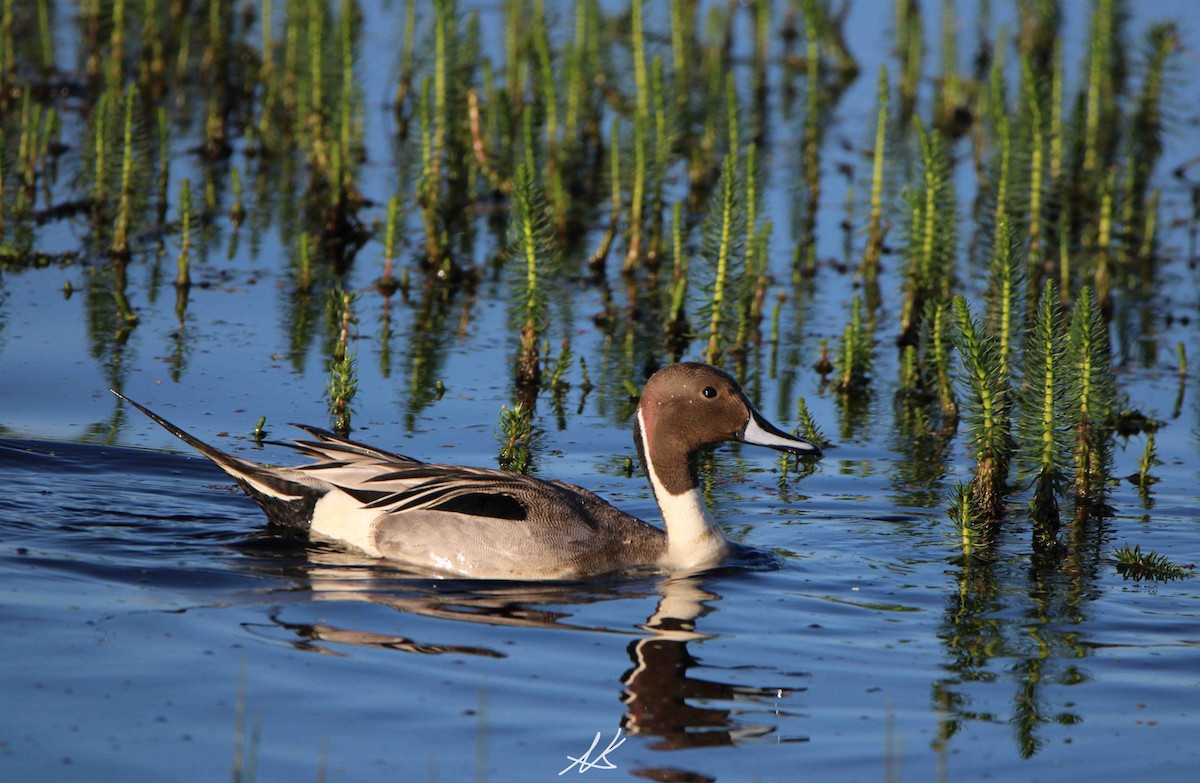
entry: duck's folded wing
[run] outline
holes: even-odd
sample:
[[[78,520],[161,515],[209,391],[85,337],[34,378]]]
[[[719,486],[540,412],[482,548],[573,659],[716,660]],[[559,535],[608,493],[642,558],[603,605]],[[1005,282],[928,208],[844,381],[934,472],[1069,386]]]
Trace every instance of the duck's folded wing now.
[[[315,461],[296,469],[315,476],[351,496],[365,508],[387,513],[435,510],[480,517],[519,521],[529,518],[528,504],[537,496],[546,492],[547,484],[540,480],[496,470],[424,463],[409,457],[368,446],[316,427],[296,425],[315,438],[287,444]]]
[[[590,525],[596,506],[609,504],[592,493],[561,481],[548,481],[496,469],[427,463],[359,443],[316,427],[297,425],[315,439],[288,444],[316,461],[296,469],[319,478],[350,496],[364,508],[384,514],[398,514],[431,511],[459,514],[466,518],[524,521],[537,517],[567,516]]]
[[[545,495],[546,483],[536,479],[492,470],[421,464],[397,469],[374,477],[354,487],[342,487],[345,491],[363,501],[367,508],[377,509],[384,513],[397,513],[433,510],[473,516],[519,521],[529,519],[529,507]]]

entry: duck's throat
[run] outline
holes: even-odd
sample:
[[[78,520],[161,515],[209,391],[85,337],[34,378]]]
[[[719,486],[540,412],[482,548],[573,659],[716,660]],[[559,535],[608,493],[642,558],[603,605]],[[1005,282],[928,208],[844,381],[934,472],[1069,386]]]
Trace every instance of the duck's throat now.
[[[721,528],[709,512],[700,491],[693,462],[694,458],[681,449],[673,451],[647,440],[641,410],[637,415],[636,437],[638,450],[662,515],[667,539],[667,549],[662,566],[674,569],[691,569],[712,567],[720,563],[728,549],[728,543]]]

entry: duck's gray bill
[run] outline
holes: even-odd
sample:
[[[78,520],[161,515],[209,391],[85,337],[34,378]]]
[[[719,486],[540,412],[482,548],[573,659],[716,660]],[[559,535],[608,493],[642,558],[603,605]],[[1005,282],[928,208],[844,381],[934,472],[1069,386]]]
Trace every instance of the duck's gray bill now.
[[[768,447],[804,455],[818,457],[822,456],[822,452],[815,444],[784,432],[761,416],[758,412],[752,409],[750,417],[745,428],[739,438],[740,442]]]

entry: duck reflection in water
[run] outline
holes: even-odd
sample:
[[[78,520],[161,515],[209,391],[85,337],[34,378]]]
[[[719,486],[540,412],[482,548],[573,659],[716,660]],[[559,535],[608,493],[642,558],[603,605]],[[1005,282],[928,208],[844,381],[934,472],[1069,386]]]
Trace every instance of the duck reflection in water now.
[[[362,566],[362,561],[337,551],[314,552],[309,584],[315,599],[325,601],[366,601],[420,616],[499,626],[569,630],[637,636],[626,648],[632,665],[621,675],[623,712],[619,725],[626,734],[661,738],[649,747],[664,750],[731,745],[773,733],[776,726],[744,720],[743,714],[778,714],[777,703],[805,689],[773,685],[754,686],[693,677],[688,671],[702,665],[689,649],[689,644],[711,638],[695,627],[701,614],[710,614],[721,595],[704,586],[713,576],[661,577],[652,582],[635,579],[610,582],[554,583],[482,583],[478,581],[414,580],[403,572]],[[295,637],[292,645],[301,650],[339,656],[335,646],[348,645],[423,654],[456,654],[504,659],[508,653],[486,647],[423,641],[397,634],[339,628],[333,625],[288,621],[278,609],[271,617],[275,629],[283,629]],[[658,593],[655,611],[637,631],[574,623],[572,608],[612,600],[644,598]],[[250,631],[275,634],[265,628]],[[739,675],[750,668],[738,667]],[[742,706],[722,706],[731,702]]]

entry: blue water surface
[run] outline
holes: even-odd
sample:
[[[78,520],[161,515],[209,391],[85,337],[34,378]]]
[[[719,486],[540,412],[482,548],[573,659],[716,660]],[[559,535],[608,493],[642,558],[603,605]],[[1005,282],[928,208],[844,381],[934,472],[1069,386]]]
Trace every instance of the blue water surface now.
[[[854,423],[811,369],[823,340],[837,342],[856,289],[849,274],[824,261],[808,295],[780,283],[785,351],[761,346],[742,380],[767,416],[791,429],[801,395],[834,445],[810,474],[782,470],[777,453],[725,446],[706,460],[708,501],[732,537],[770,554],[696,577],[641,575],[556,585],[435,580],[266,527],[261,512],[217,469],[107,392],[114,387],[217,446],[252,459],[284,464],[297,455],[249,436],[261,415],[271,440],[291,438],[290,420],[327,426],[327,345],[294,340],[290,237],[216,222],[181,319],[170,280],[177,246],[134,256],[127,291],[140,323],[119,339],[113,324],[89,322],[88,294],[111,272],[102,257],[3,275],[0,282],[0,624],[7,631],[0,663],[0,779],[19,781],[545,781],[576,776],[592,740],[590,779],[708,781],[998,781],[1123,780],[1192,781],[1200,759],[1194,720],[1200,701],[1200,581],[1129,582],[1116,571],[1111,550],[1128,542],[1190,566],[1200,559],[1200,375],[1179,376],[1176,346],[1200,357],[1200,283],[1186,234],[1192,194],[1166,174],[1195,154],[1195,85],[1186,85],[1163,161],[1163,264],[1155,294],[1128,306],[1113,327],[1119,386],[1136,408],[1162,423],[1148,492],[1123,477],[1136,473],[1145,437],[1117,438],[1109,516],[1082,562],[1049,569],[1034,562],[1019,512],[990,563],[963,562],[946,510],[951,484],[971,477],[963,440],[953,440],[933,470],[917,468],[920,445],[899,435],[895,351],[881,334],[873,389]],[[495,466],[500,406],[512,407],[516,335],[509,327],[509,280],[484,277],[474,295],[452,300],[436,335],[422,326],[420,297],[385,299],[370,288],[383,252],[373,239],[349,277],[360,293],[352,342],[359,374],[352,437],[431,461]],[[576,363],[563,398],[539,397],[534,472],[591,488],[634,515],[657,519],[651,492],[635,466],[628,391],[633,351],[595,324],[606,303],[599,288],[571,279],[554,291],[548,340],[568,339],[590,367],[590,392]],[[361,61],[368,146],[362,179],[376,221],[398,181],[389,110],[400,3],[366,3]],[[892,3],[853,3],[847,29],[864,71],[839,109],[839,131],[857,146],[873,133],[874,69],[890,55]],[[772,137],[764,204],[775,213],[771,268],[788,279],[797,129],[781,120]],[[824,176],[820,258],[839,258],[846,181]],[[1197,18],[1190,2],[1132,4],[1134,35],[1159,18],[1180,18],[1194,67]],[[1068,55],[1079,61],[1089,2],[1066,2]],[[42,236],[48,249],[74,248],[78,225]],[[859,160],[831,133],[825,166]],[[432,373],[411,350],[421,339],[438,341]],[[899,291],[898,260],[885,258],[884,291]],[[403,258],[419,250],[419,222],[411,214]],[[964,260],[965,287],[978,298],[986,283]],[[176,178],[198,165],[182,152],[171,164]],[[884,301],[881,321],[893,324],[899,301]]]

